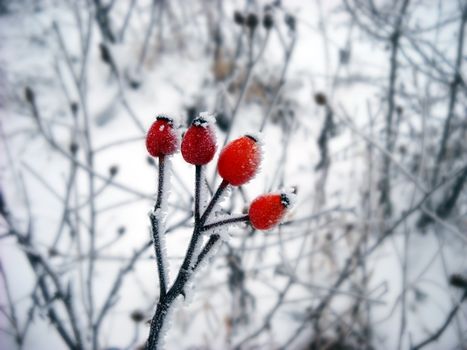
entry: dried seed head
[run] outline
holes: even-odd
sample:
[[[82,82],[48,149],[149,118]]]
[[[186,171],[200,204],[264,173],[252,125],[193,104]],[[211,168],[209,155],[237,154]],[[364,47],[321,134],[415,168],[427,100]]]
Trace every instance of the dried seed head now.
[[[285,18],[285,22],[286,24],[290,30],[290,31],[295,32],[296,28],[296,20],[294,16],[290,14],[286,14]]]
[[[144,314],[141,310],[135,310],[130,314],[130,317],[135,323],[139,323],[143,321],[145,319],[145,315]]]
[[[59,255],[59,254],[58,250],[52,247],[50,249],[49,247],[48,253],[49,257],[55,257]]]
[[[69,147],[70,152],[72,155],[76,155],[76,153],[77,153],[79,149],[79,145],[77,143],[73,142],[72,142]]]
[[[101,58],[104,62],[108,64],[112,64],[112,58],[110,52],[108,48],[104,43],[100,43],[99,46]]]
[[[321,106],[325,106],[327,103],[327,99],[325,94],[321,92],[317,92],[314,96],[314,99],[317,105]]]
[[[234,13],[234,21],[236,24],[241,26],[242,25],[245,23],[245,19],[243,14],[239,11],[237,9]]]
[[[35,99],[35,95],[33,90],[28,86],[26,86],[24,91],[25,95],[25,99],[30,103],[33,103]]]
[[[451,274],[449,281],[450,285],[454,287],[459,288],[467,289],[467,279],[466,277],[459,274],[453,274],[452,276]]]
[[[119,169],[117,165],[113,165],[109,167],[109,173],[110,177],[113,177],[118,173]]]
[[[259,20],[257,15],[253,13],[249,13],[246,18],[246,22],[245,20],[246,25],[251,31],[255,30],[258,24]]]
[[[73,116],[76,116],[78,112],[79,108],[79,106],[77,102],[74,101],[70,103],[70,109],[72,113]]]
[[[120,226],[117,230],[117,234],[120,236],[124,235],[126,232],[126,227],[124,226]]]
[[[141,82],[135,79],[129,79],[129,83],[131,88],[134,89],[138,89],[140,87],[141,83]]]
[[[269,30],[273,27],[274,23],[273,17],[271,13],[270,12],[266,12],[263,17],[263,27],[267,30]]]

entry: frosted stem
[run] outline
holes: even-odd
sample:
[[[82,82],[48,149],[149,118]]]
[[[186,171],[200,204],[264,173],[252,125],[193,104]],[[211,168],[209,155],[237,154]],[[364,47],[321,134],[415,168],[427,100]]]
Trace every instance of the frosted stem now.
[[[194,272],[203,261],[220,238],[220,234],[213,234],[215,235],[211,235],[211,236],[199,255],[197,261],[193,268]]]
[[[222,194],[228,186],[230,184],[226,181],[224,179],[219,186],[207,207],[200,220],[200,226],[203,226],[210,214]]]
[[[200,197],[201,185],[202,178],[201,180],[202,174],[202,166],[200,165],[196,165],[195,184],[195,207],[194,211],[195,221],[195,226],[199,226],[200,216]]]
[[[219,186],[217,190],[212,198],[205,211],[199,220],[195,220],[195,225],[193,234],[186,254],[175,283],[174,284],[174,288],[178,281],[181,281],[183,287],[189,276],[189,272],[192,265],[192,261],[194,257],[193,254],[195,250],[202,232],[202,228],[218,200],[228,185],[227,181],[223,181]],[[200,181],[196,181],[196,188],[195,190],[198,194],[196,197],[198,197],[198,203],[199,205],[199,189],[201,185],[201,179],[197,179]],[[201,174],[201,169],[200,171],[197,166],[196,175]],[[196,214],[196,207],[195,209],[195,216]],[[196,204],[196,198],[195,201]]]
[[[160,291],[160,295],[161,297],[165,295],[167,291],[166,265],[164,257],[163,246],[164,245],[162,241],[164,238],[161,234],[162,207],[164,194],[165,164],[165,157],[161,156],[159,159],[159,166],[158,187],[156,203],[153,211],[150,216],[152,231],[152,236],[155,252],[159,277]]]
[[[210,230],[214,228],[223,226],[225,225],[249,221],[249,217],[248,215],[244,215],[244,216],[235,217],[222,220],[209,224],[203,226],[200,230],[203,232]]]
[[[162,296],[159,302],[155,313],[151,321],[150,332],[145,348],[145,350],[153,350],[157,349],[160,339],[165,320],[168,312],[169,304]]]
[[[211,238],[197,258],[193,256],[202,233],[205,223],[216,204],[229,184],[225,181],[222,181],[212,198],[206,209],[201,217],[199,208],[200,198],[200,188],[202,184],[202,166],[196,166],[195,197],[195,225],[192,237],[183,262],[176,279],[169,291],[165,293],[166,283],[164,279],[164,293],[162,293],[162,280],[161,283],[161,295],[154,315],[151,321],[151,325],[149,337],[146,344],[145,350],[153,350],[157,348],[162,336],[163,329],[167,314],[175,299],[180,295],[184,295],[184,290],[187,282],[190,278],[196,268],[192,266],[192,258],[198,259],[196,265],[199,264],[201,255],[206,256],[215,244],[217,240],[210,244]],[[158,197],[155,210],[157,210],[157,205],[162,197],[164,160],[161,156],[159,171],[159,186]],[[165,278],[163,260],[160,265],[158,257],[159,278]],[[153,236],[155,244],[156,256],[159,257],[157,250],[160,245],[156,244],[157,234],[153,226]],[[219,225],[219,222],[212,225]]]

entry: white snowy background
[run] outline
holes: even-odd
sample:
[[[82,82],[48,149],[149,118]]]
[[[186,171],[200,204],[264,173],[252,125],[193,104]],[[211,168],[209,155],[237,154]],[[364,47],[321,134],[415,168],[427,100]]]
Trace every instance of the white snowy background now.
[[[288,290],[268,330],[246,344],[245,349],[275,349],[284,346],[309,313],[330,290],[356,243],[368,233],[367,247],[406,210],[424,195],[412,180],[427,187],[446,114],[449,88],[422,74],[432,69],[407,39],[401,42],[396,100],[404,108],[393,155],[397,165],[391,176],[393,216],[385,219],[377,201],[384,132],[390,64],[389,42],[373,38],[354,22],[341,1],[310,1],[288,0],[273,12],[280,35],[273,29],[264,52],[253,71],[251,85],[239,109],[229,137],[258,132],[284,65],[283,41],[289,44],[292,35],[284,22],[285,12],[296,16],[296,42],[277,103],[263,133],[264,156],[260,173],[240,191],[235,188],[223,205],[240,214],[247,203],[260,194],[283,187],[297,186],[297,203],[285,220],[290,223],[268,232],[257,232],[245,239],[250,230],[246,226],[232,227],[228,244],[234,249],[242,249],[246,288],[256,301],[249,322],[230,328],[232,315],[239,309],[229,285],[228,250],[224,244],[205,269],[195,278],[192,301],[177,305],[165,343],[167,349],[229,349],[262,326],[266,316],[289,281],[291,268],[296,280]],[[244,1],[166,1],[168,10],[156,19],[143,63],[139,63],[151,14],[151,1],[136,0],[123,40],[108,45],[120,75],[120,83],[104,60],[98,45],[104,41],[96,21],[92,19],[88,56],[84,66],[86,107],[89,119],[96,177],[96,245],[100,254],[96,260],[93,291],[97,310],[102,306],[121,267],[150,239],[148,213],[153,206],[158,172],[148,163],[143,134],[159,113],[169,114],[185,126],[188,106],[221,114],[217,100],[225,97],[227,109],[235,105],[240,90],[215,80],[212,27],[219,23],[223,34],[222,54],[227,62],[238,66],[234,80],[243,81],[248,58],[245,51],[233,62],[236,41],[242,30],[233,21],[233,11],[246,9]],[[87,164],[82,138],[84,115],[69,64],[77,76],[82,73],[83,34],[87,34],[91,1],[7,1],[9,10],[0,16],[1,190],[16,225],[25,231],[31,217],[34,246],[58,272],[63,283],[75,291],[80,329],[88,328],[83,301],[85,297],[82,273],[87,273],[89,209],[88,170],[78,165],[69,208],[79,220],[79,232],[71,232],[66,224],[54,255],[49,249],[61,224],[67,183],[74,163],[46,141],[24,96],[26,86],[33,90],[44,130],[67,152],[75,137],[78,141],[77,162]],[[358,334],[368,324],[370,344],[376,349],[408,349],[438,329],[462,294],[448,283],[450,274],[467,272],[465,248],[467,196],[464,189],[451,216],[429,226],[423,234],[415,225],[419,211],[402,223],[375,251],[365,257],[365,267],[341,285],[322,319],[323,338],[340,337],[356,350]],[[100,348],[136,348],[144,343],[159,291],[154,254],[150,246],[123,280],[116,302],[102,324],[99,338]],[[405,30],[433,44],[448,72],[455,64],[462,0],[410,2]],[[0,241],[1,260],[20,325],[26,322],[37,280],[15,237],[7,236]],[[174,156],[167,220],[169,227],[191,214],[195,170],[178,154]],[[36,308],[23,349],[61,349],[66,347],[47,318],[46,308]],[[325,108],[316,104],[313,95],[323,91],[334,111],[337,134],[328,142],[331,164],[326,174],[314,168],[321,158],[317,142],[325,119]],[[467,347],[467,309],[462,307],[447,330],[426,349],[459,349]],[[193,228],[191,219],[167,235],[167,247],[172,281],[183,257]],[[111,28],[118,34],[132,1],[116,0],[111,11]],[[0,349],[16,349],[9,318],[1,314]],[[311,322],[287,348],[305,349],[314,335]],[[466,163],[465,148],[458,159],[444,165],[443,174],[451,173]],[[205,171],[212,186],[221,182],[215,175],[218,152]],[[402,1],[374,1],[390,17]],[[460,91],[456,111],[465,124],[466,91]],[[267,31],[259,24],[254,50],[257,54]],[[400,338],[402,294],[405,301],[406,325]],[[411,168],[415,154],[425,158],[422,170]],[[248,10],[262,14],[264,1],[253,1]],[[436,100],[429,112],[419,110],[431,95]],[[8,312],[8,301],[2,280],[1,306]],[[144,321],[136,323],[130,317],[136,311],[144,313]],[[278,109],[293,109],[293,117],[278,116]],[[76,122],[70,111],[70,100],[78,103]],[[217,128],[219,149],[223,145],[226,133]],[[116,175],[107,183],[111,166],[119,167]],[[84,253],[80,255],[74,235],[79,235]],[[339,61],[339,51],[349,54],[348,62]],[[445,25],[438,31],[428,30],[442,21]],[[352,315],[356,300],[361,300],[359,311]],[[64,40],[68,56],[60,45],[59,34]],[[141,84],[135,89],[130,86],[130,79]],[[408,276],[403,290],[403,266]],[[139,123],[134,120],[125,104],[130,107]],[[414,28],[429,28],[417,35]],[[411,179],[399,169],[409,170]]]

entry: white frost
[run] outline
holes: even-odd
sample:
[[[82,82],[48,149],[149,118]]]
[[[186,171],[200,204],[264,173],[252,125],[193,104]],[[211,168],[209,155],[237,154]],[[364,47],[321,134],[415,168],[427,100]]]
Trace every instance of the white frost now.
[[[193,121],[193,125],[198,126],[204,127],[206,128],[215,124],[216,122],[215,114],[207,111],[199,113],[199,117],[197,118]]]
[[[176,298],[169,307],[167,311],[165,321],[160,331],[160,335],[157,343],[156,346],[157,349],[164,349],[165,345],[165,339],[169,329],[171,328],[173,322],[173,318],[174,310],[178,309],[180,303],[179,298]]]
[[[209,252],[205,257],[203,261],[202,261],[193,275],[196,275],[199,271],[203,270],[207,266],[214,255],[216,255],[219,249],[223,242],[223,240],[221,239],[214,244]]]
[[[210,194],[208,188],[206,177],[206,167],[201,167],[201,175],[200,196],[200,205],[201,215],[206,209],[208,205],[208,200],[210,196]]]
[[[212,223],[214,218],[215,221],[220,214],[222,209],[221,205],[226,198],[230,196],[232,190],[231,186],[226,187],[223,192],[218,199],[207,221],[206,220],[206,224]]]
[[[289,210],[295,206],[297,200],[297,196],[294,189],[292,188],[287,188],[280,191],[281,196],[282,195],[285,195],[288,203],[284,203],[282,204],[286,205],[288,210]]]
[[[162,194],[161,207],[157,209],[152,213],[158,222],[158,228],[161,256],[160,258],[165,262],[163,272],[165,280],[168,285],[169,281],[169,272],[167,252],[166,239],[166,221],[168,210],[168,198],[170,194],[170,185],[171,179],[172,163],[170,157],[166,157],[164,164],[164,174]]]

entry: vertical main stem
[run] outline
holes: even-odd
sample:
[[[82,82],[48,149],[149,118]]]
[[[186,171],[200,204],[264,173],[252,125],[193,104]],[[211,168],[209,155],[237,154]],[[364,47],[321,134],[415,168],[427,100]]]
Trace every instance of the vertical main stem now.
[[[165,156],[163,155],[159,157],[158,182],[158,186],[156,202],[155,204],[154,211],[156,211],[162,207],[163,194],[164,186],[165,166],[165,161],[166,163]]]
[[[161,331],[170,303],[167,302],[167,281],[165,261],[163,255],[161,241],[166,238],[161,237],[160,226],[162,215],[161,211],[163,203],[165,181],[165,170],[166,160],[164,155],[159,157],[158,185],[157,196],[153,212],[150,215],[153,242],[156,258],[159,278],[160,290],[159,302],[151,322],[150,334],[145,348],[148,350],[156,349]]]
[[[209,215],[212,211],[215,205],[226,188],[227,188],[228,184],[229,183],[224,180],[219,186],[205,211],[199,220],[195,227],[185,258],[180,269],[180,271],[176,281],[173,286],[176,287],[178,282],[183,286],[188,278],[189,271],[192,263],[193,255],[199,239],[202,233],[202,227],[206,221]],[[199,185],[202,184],[200,180]]]
[[[195,182],[195,203],[194,212],[195,222],[195,226],[199,226],[200,214],[200,200],[201,184],[202,178],[201,180],[202,174],[202,166],[200,165],[196,165]]]
[[[164,193],[165,165],[165,156],[161,156],[159,159],[159,164],[158,187],[156,203],[153,211],[150,215],[151,224],[152,232],[152,236],[156,258],[159,278],[160,290],[160,298],[164,297],[167,292],[167,287],[166,268],[162,250],[162,241],[164,237],[161,238],[160,228],[161,218],[162,213],[161,212]]]
[[[158,348],[159,340],[161,335],[161,331],[164,325],[170,304],[165,296],[163,299],[162,296],[157,306],[156,311],[151,321],[149,337],[145,346],[145,350],[154,350]]]
[[[191,268],[194,253],[200,237],[202,233],[202,228],[214,207],[229,184],[224,180],[219,186],[202,216],[199,211],[200,189],[202,181],[202,168],[197,166],[196,170],[195,209],[195,226],[191,240],[183,262],[176,279],[169,291],[161,294],[155,313],[151,321],[150,333],[145,348],[147,350],[153,350],[157,348],[166,319],[167,314],[173,302],[179,295],[183,294],[186,283],[193,272]],[[208,252],[204,252],[204,256]],[[160,272],[160,265],[158,264]]]

